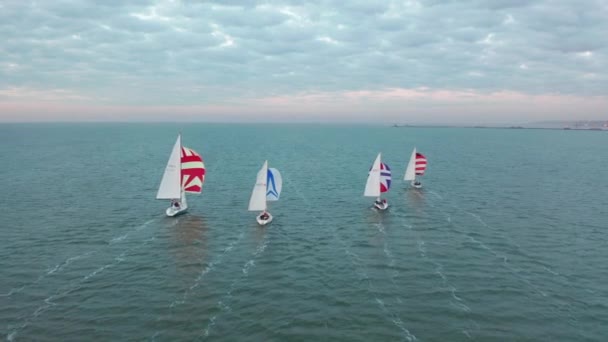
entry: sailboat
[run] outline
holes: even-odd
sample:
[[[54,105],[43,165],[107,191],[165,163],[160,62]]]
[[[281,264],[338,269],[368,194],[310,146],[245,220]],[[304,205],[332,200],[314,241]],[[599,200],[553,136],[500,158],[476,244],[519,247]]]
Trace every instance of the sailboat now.
[[[166,209],[166,215],[172,217],[183,213],[187,211],[188,207],[186,199],[186,193],[201,194],[205,175],[205,168],[202,157],[192,149],[182,146],[181,135],[179,133],[166,166],[156,197],[158,199],[170,199],[171,203],[170,207]]]
[[[386,164],[381,162],[381,153],[379,153],[374,162],[368,176],[364,193],[364,196],[369,197],[376,197],[376,201],[374,203],[374,207],[379,210],[385,210],[389,207],[386,199],[381,199],[381,193],[385,193],[389,190],[391,182],[391,174],[390,167]]]
[[[421,182],[415,178],[416,176],[420,176],[424,175],[426,169],[427,163],[426,157],[420,153],[417,152],[416,148],[414,148],[407,166],[404,178],[405,181],[411,181],[411,185],[416,188],[421,188],[422,186]]]
[[[282,178],[280,172],[274,168],[268,168],[268,163],[266,160],[258,173],[256,180],[250,199],[248,210],[251,211],[262,211],[256,218],[258,224],[265,225],[269,223],[273,220],[273,216],[267,211],[267,201],[278,201],[279,199],[282,187]]]

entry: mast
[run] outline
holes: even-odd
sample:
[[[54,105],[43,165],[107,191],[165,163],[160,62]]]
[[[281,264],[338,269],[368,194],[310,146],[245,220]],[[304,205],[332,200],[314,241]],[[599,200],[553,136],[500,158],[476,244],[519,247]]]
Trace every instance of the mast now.
[[[265,170],[264,175],[265,173],[265,179],[264,200],[264,212],[268,211],[267,210],[267,200],[266,193],[268,185],[267,183],[268,179],[268,170],[267,161],[265,161],[265,163],[263,167]]]
[[[179,149],[180,153],[179,172],[179,178],[180,198],[180,203],[182,200],[182,198],[185,199],[185,194],[182,188],[182,167],[181,156],[183,148],[182,139],[182,134],[181,129],[179,133],[178,132],[179,140],[179,145],[180,143]]]

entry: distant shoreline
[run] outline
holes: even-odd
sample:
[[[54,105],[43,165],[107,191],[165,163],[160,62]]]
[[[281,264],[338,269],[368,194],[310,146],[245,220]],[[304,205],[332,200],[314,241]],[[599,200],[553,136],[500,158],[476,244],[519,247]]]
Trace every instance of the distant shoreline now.
[[[14,122],[0,122],[0,126],[23,125],[120,125],[124,124],[129,125],[138,125],[142,124],[151,125],[173,125],[196,124],[219,125],[301,125],[324,126],[367,126],[397,128],[465,128],[488,129],[517,129],[540,130],[561,130],[584,131],[608,131],[608,126],[576,127],[567,126],[559,127],[539,127],[515,125],[508,126],[478,125],[435,124],[401,124],[379,123],[355,122],[255,122],[217,122],[195,121],[42,121],[20,122],[16,121]]]
[[[400,125],[394,124],[389,127],[396,128],[465,128],[488,129],[520,129],[543,130],[562,130],[585,131],[604,131],[608,132],[608,127],[604,128],[595,127],[587,128],[565,127],[560,128],[556,127],[536,127],[514,126],[482,126],[478,125],[474,126],[468,126],[446,125]]]

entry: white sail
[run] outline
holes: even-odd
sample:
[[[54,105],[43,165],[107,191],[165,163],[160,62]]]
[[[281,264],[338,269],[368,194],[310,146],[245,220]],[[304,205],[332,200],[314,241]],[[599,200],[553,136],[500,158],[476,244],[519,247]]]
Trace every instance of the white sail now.
[[[372,168],[369,172],[365,189],[364,196],[371,197],[380,197],[380,171],[381,157],[381,153],[379,153],[373,164]]]
[[[255,185],[254,185],[250,199],[248,210],[251,211],[257,211],[266,210],[266,198],[267,182],[268,172],[267,161],[265,161],[262,167],[258,172]]]
[[[410,181],[415,180],[415,166],[416,152],[416,148],[414,148],[407,166],[404,178],[405,181]]]
[[[180,160],[181,152],[181,135],[178,135],[177,139],[173,148],[165,169],[158,191],[156,198],[159,199],[179,199],[181,196],[181,158]]]
[[[282,178],[280,173],[277,169],[273,168],[268,168],[267,184],[266,197],[267,201],[278,201],[279,199],[282,187]]]

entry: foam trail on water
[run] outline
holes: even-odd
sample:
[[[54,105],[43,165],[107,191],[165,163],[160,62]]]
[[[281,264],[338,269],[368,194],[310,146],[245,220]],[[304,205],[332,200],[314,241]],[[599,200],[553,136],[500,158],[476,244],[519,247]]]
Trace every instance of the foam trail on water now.
[[[250,259],[244,263],[241,269],[242,276],[235,279],[231,284],[228,290],[215,305],[220,308],[220,312],[216,314],[209,319],[207,324],[198,337],[204,339],[209,336],[218,319],[222,313],[229,312],[232,310],[229,304],[229,302],[232,296],[232,293],[239,283],[247,278],[250,271],[255,265],[255,261],[261,256],[268,246],[268,238],[266,233],[261,243],[256,248]]]
[[[56,265],[55,267],[47,272],[46,275],[50,275],[54,273],[59,272],[62,270],[74,261],[85,258],[93,254],[94,253],[93,251],[89,251],[80,255],[75,256],[67,259],[61,264]]]
[[[27,285],[21,285],[23,286],[13,288],[8,292],[4,294],[0,294],[0,297],[9,297],[13,295],[15,293],[21,292],[23,289],[27,287]],[[37,284],[36,283],[40,281],[38,279],[37,281],[29,285]]]
[[[81,259],[85,259],[96,254],[101,251],[103,247],[96,250],[87,252],[66,258],[64,261],[48,269],[42,274],[34,281],[30,283],[23,285],[19,287],[13,288],[8,292],[4,294],[0,294],[0,297],[9,297],[24,290],[25,289],[38,284],[43,280],[52,275],[59,273],[68,267],[73,262]],[[128,233],[111,239],[109,244],[111,244],[125,240],[132,232],[138,231],[149,225],[151,223],[157,219],[151,219]]]
[[[543,297],[547,297],[549,295],[543,291],[540,287],[535,284],[526,277],[521,275],[521,271],[517,269],[510,265],[508,261],[508,256],[499,253],[479,240],[471,236],[467,236],[469,240],[490,253],[496,258],[502,261],[502,266],[508,270],[514,276],[518,279],[526,284],[537,293]]]
[[[264,235],[263,241],[259,244],[249,260],[244,264],[241,270],[243,275],[232,282],[228,290],[217,303],[217,307],[220,307],[220,312],[210,318],[205,328],[198,337],[206,338],[208,337],[217,320],[222,313],[231,311],[232,309],[229,302],[232,296],[232,293],[240,282],[246,279],[251,268],[255,267],[255,261],[263,254],[267,247],[268,243],[267,235]]]
[[[546,266],[543,266],[543,269],[550,273],[554,275],[559,275],[561,274],[557,272]]]
[[[392,283],[395,283],[395,279],[399,274],[399,272],[395,269],[394,268],[396,263],[392,253],[390,250],[388,243],[386,239],[386,231],[382,223],[377,223],[376,226],[377,226],[379,231],[383,236],[383,251],[386,257],[387,257],[388,263],[389,268],[393,270],[390,273],[390,278]]]
[[[128,249],[115,257],[111,263],[99,267],[79,280],[72,282],[66,286],[68,288],[62,291],[58,290],[55,294],[49,296],[43,300],[43,304],[38,307],[33,313],[23,320],[21,324],[13,329],[6,337],[8,341],[13,341],[15,337],[33,321],[38,317],[56,305],[55,300],[66,297],[71,293],[81,288],[83,284],[107,269],[115,266],[123,262],[128,254],[143,247],[156,238],[153,237],[146,240],[134,247]]]
[[[420,237],[418,233],[414,230],[412,225],[408,224],[404,217],[400,216],[402,220],[402,224],[410,230],[414,235],[416,239],[417,249],[420,255],[426,260],[435,266],[434,272],[441,280],[445,288],[450,294],[452,299],[450,301],[451,305],[466,313],[470,313],[471,311],[470,307],[467,305],[465,300],[457,295],[457,288],[452,284],[450,282],[447,276],[443,272],[444,266],[428,255],[425,241]]]
[[[515,246],[520,250],[522,250],[520,245],[516,242],[512,240],[509,236],[489,225],[478,215],[474,213],[466,211],[463,211],[466,213],[470,215],[475,218],[478,222],[482,224],[484,227],[489,228],[496,232],[498,232],[503,239],[507,241],[511,244]]]
[[[413,232],[416,240],[417,249],[422,258],[426,260],[435,266],[434,272],[441,280],[446,290],[449,291],[451,297],[450,304],[458,310],[468,314],[472,311],[464,299],[457,295],[457,288],[449,282],[448,277],[443,272],[443,265],[432,258],[428,256],[427,250],[425,242],[413,228],[414,227],[406,222],[405,218],[401,217],[403,225]],[[469,331],[464,328],[461,332],[470,339],[473,339]],[[473,322],[477,325],[477,324],[474,320]]]
[[[402,320],[398,316],[393,313],[385,306],[384,302],[376,297],[376,301],[377,303],[385,314],[391,318],[391,322],[399,328],[402,332],[403,333],[405,338],[409,341],[416,341],[417,339],[406,327]]]
[[[524,252],[520,245],[509,236],[500,230],[499,230],[485,222],[480,215],[476,214],[476,213],[465,210],[458,206],[452,203],[451,206],[456,209],[471,216],[483,226],[492,230],[498,233],[500,237],[506,241],[511,245],[514,246],[521,251]],[[444,215],[448,217],[448,222],[452,222],[449,214],[434,205],[430,202],[427,201],[431,206],[439,211]],[[525,252],[521,254],[526,254]]]
[[[542,290],[528,279],[520,274],[520,271],[511,266],[508,261],[508,256],[499,253],[492,248],[486,245],[483,241],[479,240],[469,234],[471,233],[469,231],[466,237],[472,242],[478,245],[478,246],[492,254],[496,258],[502,260],[502,265],[508,270],[517,278],[529,286],[537,293],[544,297],[547,297],[547,293]],[[469,212],[458,207],[454,205],[454,208],[458,209],[474,218],[481,224],[485,227],[489,228],[495,231],[497,230],[490,226],[480,217],[480,216],[474,213]],[[431,206],[441,212],[442,214],[447,215],[444,211],[429,202]],[[501,234],[503,239],[511,241],[502,234]],[[511,243],[514,245],[521,249],[517,243]]]
[[[122,235],[113,238],[107,243],[111,245],[124,240],[132,234],[141,230],[146,227],[150,224],[157,220],[156,218],[147,221],[141,225],[136,227],[136,228]]]
[[[217,266],[221,264],[225,255],[232,251],[235,246],[240,242],[244,235],[242,232],[239,236],[228,244],[217,257],[203,268],[193,283],[182,295],[181,299],[173,301],[169,306],[169,308],[173,308],[180,305],[184,303],[192,291],[198,287],[201,283],[202,279],[209,273],[214,270]]]
[[[352,252],[346,243],[339,235],[334,225],[332,232],[334,238],[342,247],[342,249],[349,258],[348,258],[353,268],[353,272],[368,284],[368,290],[373,296],[375,301],[385,315],[386,319],[389,321],[402,331],[404,338],[408,341],[417,341],[416,336],[409,331],[399,317],[391,312],[384,304],[384,303],[377,295],[377,291],[373,285],[371,279],[363,269],[360,258],[356,253]],[[296,193],[300,196],[307,206],[311,207],[310,201],[306,198],[295,184],[293,187]],[[324,222],[317,217],[313,213],[312,217],[316,218],[315,222]],[[384,230],[383,225],[380,229]]]
[[[551,298],[551,296],[535,283],[527,277],[521,274],[522,270],[515,267],[509,261],[508,255],[500,253],[488,246],[482,241],[470,235],[472,233],[467,230],[466,238],[491,254],[497,259],[502,260],[501,265],[510,272],[513,276],[531,289],[535,293],[539,295],[543,298]],[[520,245],[515,242],[501,231],[493,227],[485,222],[480,215],[465,210],[456,205],[451,204],[451,206],[472,217],[484,227],[498,233],[501,238],[517,248],[521,253],[523,255],[530,255],[522,249]],[[576,320],[576,317],[573,316],[573,308],[571,304],[567,303],[561,303],[554,299],[549,302],[559,310],[567,311],[571,319]],[[555,276],[561,276],[546,265],[542,265],[543,270],[552,274]],[[444,211],[427,201],[430,206],[447,215]],[[457,226],[462,229],[463,227]],[[536,259],[535,262],[539,263]]]
[[[441,200],[443,200],[443,197],[441,195],[436,192],[433,191],[429,191],[427,192],[434,196],[440,199]]]
[[[447,276],[443,272],[443,265],[427,255],[427,251],[425,242],[420,237],[413,229],[413,227],[404,220],[406,219],[402,217],[403,223],[407,228],[413,232],[416,239],[416,244],[418,247],[418,251],[422,257],[435,266],[435,274],[440,278],[442,282],[444,287],[449,291],[452,298],[449,303],[461,311],[468,313],[471,313],[471,309],[467,304],[466,306],[466,301],[457,295],[457,289],[454,285],[450,283]],[[471,339],[470,333],[467,331],[465,335]],[[449,223],[451,221],[449,215],[447,219]],[[437,197],[441,198],[442,197],[435,193]]]
[[[40,275],[36,280],[28,284],[20,286],[21,287],[11,289],[8,293],[0,295],[0,297],[9,297],[24,290],[25,289],[38,284],[43,280],[48,277],[63,270],[64,269],[73,262],[77,260],[85,258],[95,253],[92,251],[90,251],[85,253],[67,258],[67,259],[51,268],[47,269],[44,274]]]
[[[121,236],[117,237],[116,237],[110,240],[109,243],[109,244],[113,244],[117,242],[119,242],[123,240],[129,236],[129,233],[127,233]]]
[[[342,239],[343,248],[351,263],[355,272],[361,280],[364,280],[368,286],[368,290],[373,296],[375,301],[384,313],[387,319],[401,330],[404,336],[407,341],[416,341],[417,339],[405,326],[399,316],[393,313],[387,308],[382,300],[378,298],[377,291],[374,286],[371,279],[363,269],[360,257],[355,253],[350,250]]]

